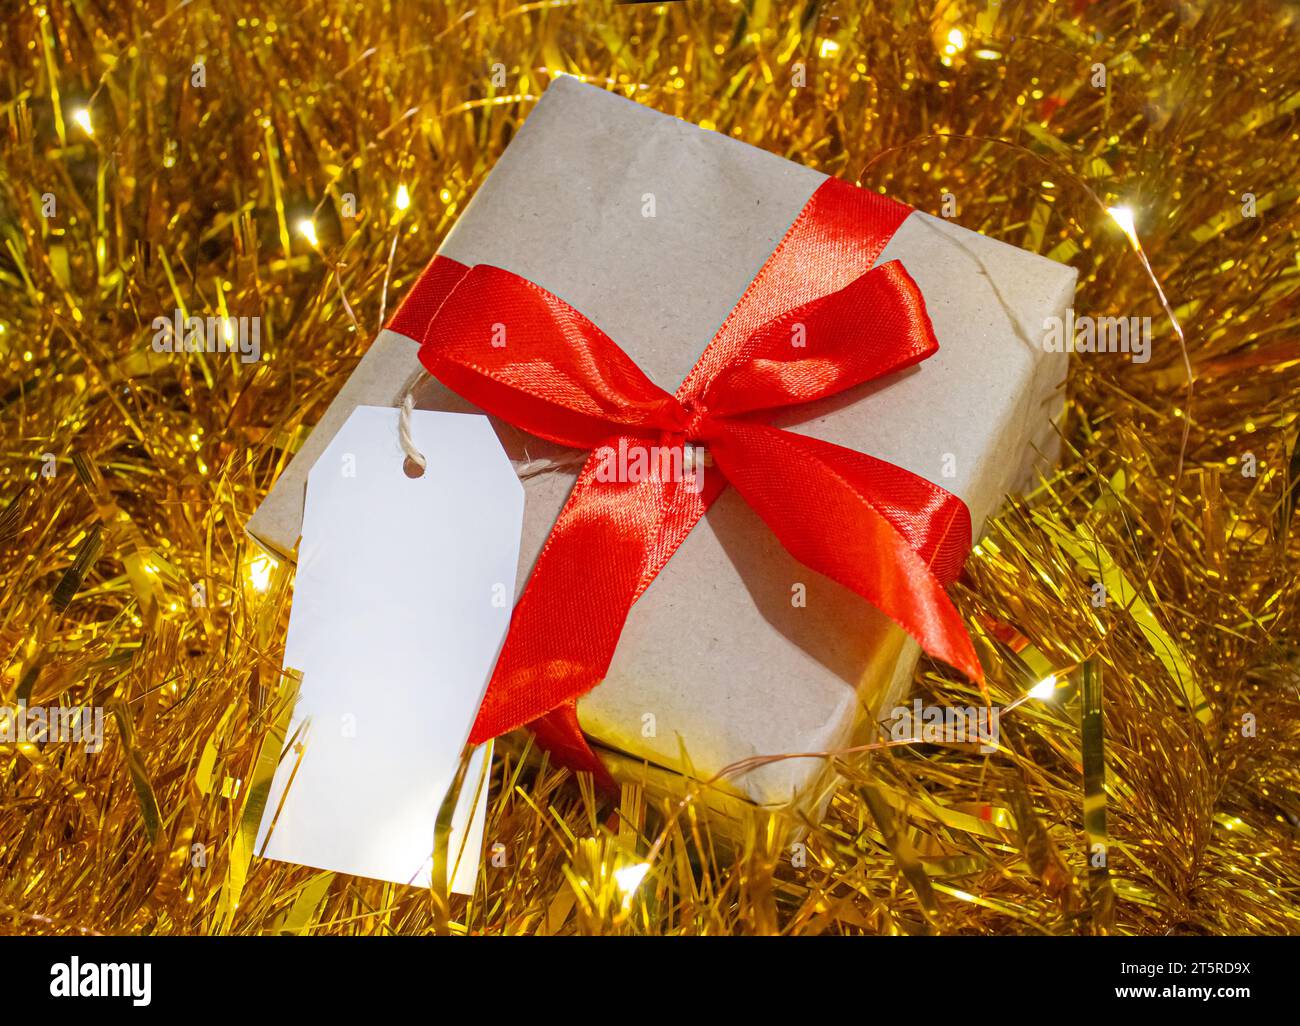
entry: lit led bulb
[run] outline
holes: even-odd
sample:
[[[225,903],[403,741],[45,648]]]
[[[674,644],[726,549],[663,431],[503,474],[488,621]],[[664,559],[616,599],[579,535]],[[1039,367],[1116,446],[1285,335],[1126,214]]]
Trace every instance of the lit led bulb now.
[[[1053,697],[1057,684],[1057,678],[1055,674],[1049,674],[1034,685],[1028,693],[1031,698],[1045,700]]]
[[[1117,206],[1115,207],[1107,208],[1107,212],[1130,240],[1135,247],[1138,241],[1135,225],[1135,218],[1133,210],[1127,206]]]

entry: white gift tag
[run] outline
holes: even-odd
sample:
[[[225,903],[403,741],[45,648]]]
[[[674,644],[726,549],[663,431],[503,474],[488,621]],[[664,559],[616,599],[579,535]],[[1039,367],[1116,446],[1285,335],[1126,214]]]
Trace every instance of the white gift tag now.
[[[396,409],[364,406],[356,409],[310,470],[284,664],[303,673],[288,737],[294,740],[277,767],[257,838],[257,851],[272,859],[395,882],[429,886],[436,814],[450,786],[510,620],[524,505],[524,491],[486,417],[416,410],[411,419],[412,438],[429,463],[422,477],[405,475]],[[456,810],[447,863],[453,891],[472,893],[482,850],[490,747],[474,754]]]

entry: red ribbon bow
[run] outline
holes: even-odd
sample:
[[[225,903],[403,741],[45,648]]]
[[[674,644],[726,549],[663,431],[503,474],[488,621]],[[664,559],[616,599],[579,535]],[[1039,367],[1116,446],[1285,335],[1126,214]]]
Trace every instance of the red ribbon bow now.
[[[921,361],[939,348],[919,289],[898,261],[871,265],[911,208],[829,178],[813,196],[674,395],[656,386],[612,340],[576,310],[538,285],[503,269],[435,258],[391,326],[422,340],[420,359],[431,374],[478,407],[536,436],[592,452],[555,524],[518,605],[470,738],[476,744],[526,724],[561,761],[609,780],[578,727],[575,700],[603,680],[629,610],[728,482],[737,489],[796,559],[856,592],[904,627],[929,652],[979,682],[983,673],[961,619],[943,590],[960,572],[970,545],[971,519],[965,503],[928,480],[868,455],[768,425],[765,418],[783,407],[813,402]],[[704,446],[717,467],[699,484],[690,475],[648,474],[635,481],[610,481],[600,467],[622,445],[679,451],[687,443]]]

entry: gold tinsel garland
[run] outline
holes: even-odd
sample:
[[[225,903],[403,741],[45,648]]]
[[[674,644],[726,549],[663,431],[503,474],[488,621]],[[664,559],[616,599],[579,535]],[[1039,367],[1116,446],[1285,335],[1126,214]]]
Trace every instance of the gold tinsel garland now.
[[[1259,2],[772,2],[411,4],[388,0],[291,3],[29,0],[8,5],[0,54],[0,705],[100,705],[108,711],[105,746],[0,743],[0,933],[763,932],[1290,932],[1300,927],[1300,687],[1293,515],[1299,367],[1300,19],[1287,5]],[[950,194],[960,223],[1080,268],[1079,311],[1153,318],[1151,362],[1076,355],[1060,471],[993,521],[956,596],[978,634],[993,703],[1004,707],[1001,751],[925,744],[842,757],[845,782],[794,858],[781,820],[754,816],[724,839],[692,803],[679,810],[628,790],[614,827],[569,776],[509,750],[497,759],[480,891],[468,900],[260,860],[249,845],[287,694],[279,672],[291,574],[250,550],[240,528],[551,78],[563,71],[935,212]],[[213,354],[154,354],[151,321],[173,312],[262,318],[262,363]],[[915,689],[929,703],[968,705],[985,700],[935,666],[922,666]],[[1106,206],[1132,210],[1141,252],[1129,240]]]

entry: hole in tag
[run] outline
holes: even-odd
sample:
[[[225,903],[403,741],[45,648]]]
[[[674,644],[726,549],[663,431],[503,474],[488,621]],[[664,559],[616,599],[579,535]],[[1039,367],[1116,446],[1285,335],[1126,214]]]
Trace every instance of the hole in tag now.
[[[426,469],[410,457],[405,457],[403,465],[403,471],[406,477],[413,479],[417,479],[423,476]]]

